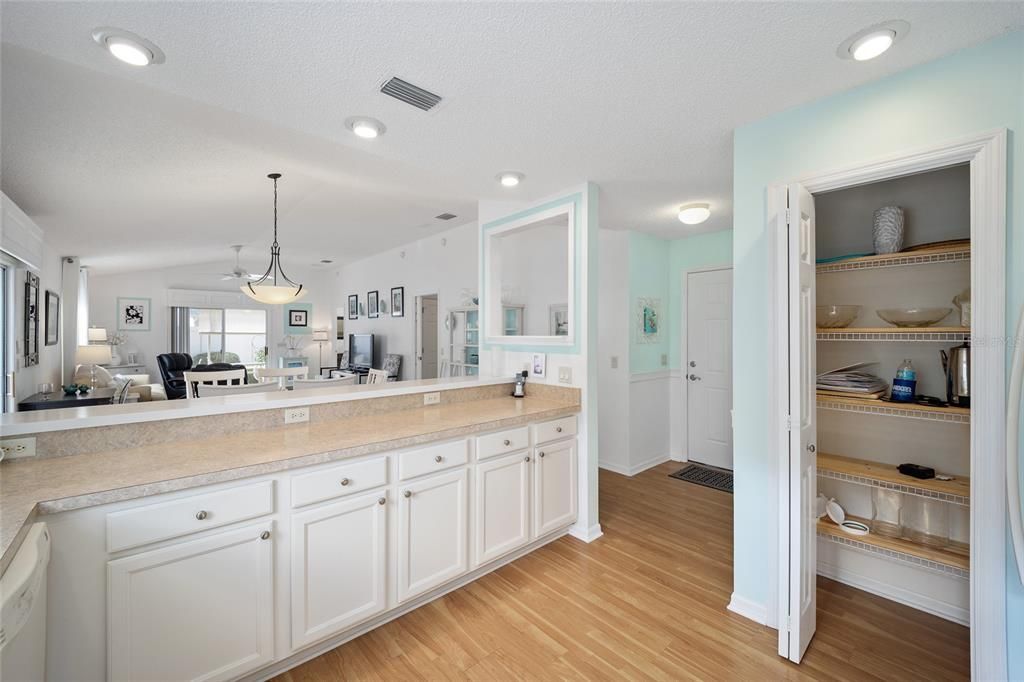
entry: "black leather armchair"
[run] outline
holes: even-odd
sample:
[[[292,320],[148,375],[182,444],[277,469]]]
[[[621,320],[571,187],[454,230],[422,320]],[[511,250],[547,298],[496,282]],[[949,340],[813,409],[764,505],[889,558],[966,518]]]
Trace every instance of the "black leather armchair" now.
[[[183,399],[186,394],[183,373],[192,369],[192,357],[184,353],[166,353],[157,356],[157,362],[161,375],[165,391],[168,399]]]

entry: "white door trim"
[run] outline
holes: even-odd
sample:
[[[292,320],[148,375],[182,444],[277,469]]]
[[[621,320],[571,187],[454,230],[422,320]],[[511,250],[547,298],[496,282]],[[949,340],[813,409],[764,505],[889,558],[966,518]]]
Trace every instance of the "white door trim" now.
[[[678,435],[680,451],[680,461],[689,461],[688,442],[689,429],[688,418],[688,398],[686,386],[688,347],[686,329],[687,320],[688,294],[687,281],[690,274],[706,273],[721,270],[733,270],[733,263],[721,264],[689,268],[681,272],[679,285],[681,294],[678,313],[680,322],[679,331],[680,366],[678,370],[678,376],[683,385],[680,391],[681,401],[680,405],[674,409],[675,415],[681,415],[677,422],[680,428]]]
[[[971,275],[972,299],[978,301],[972,310],[972,337],[971,494],[971,530],[970,589],[972,679],[1005,679],[1007,674],[1005,545],[1006,493],[1003,468],[1005,460],[1006,352],[1006,165],[1007,129],[997,129],[919,150],[893,155],[868,163],[797,179],[812,193],[849,187],[968,162],[971,168]],[[781,598],[788,588],[788,580],[780,580],[782,549],[788,547],[788,527],[779,522],[786,478],[779,475],[788,462],[788,449],[779,446],[786,437],[782,408],[788,403],[785,365],[785,326],[779,324],[779,289],[785,290],[784,248],[785,236],[773,219],[779,212],[779,189],[786,185],[779,183],[768,187],[767,231],[770,251],[768,296],[770,348],[769,403],[780,408],[769,420],[770,442],[776,443],[776,456],[769,459],[769,483],[778,490],[767,517],[775,520],[775,557],[770,557],[770,587]],[[769,625],[779,626],[780,600],[776,599],[768,603]]]

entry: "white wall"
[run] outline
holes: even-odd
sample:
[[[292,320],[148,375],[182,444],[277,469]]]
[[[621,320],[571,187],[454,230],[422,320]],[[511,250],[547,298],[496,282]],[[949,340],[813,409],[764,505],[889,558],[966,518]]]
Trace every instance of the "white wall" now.
[[[106,328],[109,334],[117,331],[117,297],[138,297],[151,299],[151,318],[150,331],[126,331],[127,341],[119,350],[123,362],[127,362],[127,353],[138,353],[138,362],[145,365],[154,383],[161,380],[155,356],[170,351],[169,303],[168,292],[173,289],[183,289],[239,293],[241,302],[248,301],[241,294],[237,281],[221,281],[215,273],[225,268],[221,262],[150,271],[89,276],[89,325]],[[310,291],[301,301],[312,304],[312,322],[309,329],[328,328],[333,339],[336,302],[330,272],[306,269],[285,262],[289,276],[303,284]],[[284,352],[277,346],[284,333],[284,314],[282,306],[274,306],[269,315],[269,345],[271,364]],[[318,347],[311,339],[304,353],[313,365],[318,361]],[[324,343],[324,365],[334,365],[330,344]]]
[[[438,349],[442,360],[448,357],[448,333],[443,324],[444,316],[449,309],[466,305],[466,290],[476,296],[478,284],[478,236],[476,223],[467,223],[443,232],[338,268],[334,288],[339,314],[345,313],[345,333],[371,333],[377,335],[381,354],[396,353],[403,357],[400,379],[415,378],[415,326],[414,303],[416,295],[438,294]],[[349,294],[357,294],[361,305],[366,306],[368,291],[379,290],[380,300],[388,302],[388,310],[378,318],[371,319],[362,314],[358,320],[347,320],[347,302]],[[390,289],[405,286],[405,317],[392,317],[390,307]]]
[[[597,352],[598,356],[599,428],[600,450],[599,467],[627,475],[630,468],[630,412],[629,331],[629,232],[600,229],[599,235],[598,331]],[[617,366],[612,368],[613,358]]]

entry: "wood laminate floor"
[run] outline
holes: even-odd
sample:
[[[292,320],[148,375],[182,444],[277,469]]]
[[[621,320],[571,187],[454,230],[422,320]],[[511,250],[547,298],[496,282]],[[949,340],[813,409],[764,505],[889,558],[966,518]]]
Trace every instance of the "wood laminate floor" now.
[[[679,463],[665,463],[632,478],[600,471],[600,515],[604,536],[590,545],[566,536],[474,582],[276,678],[280,682],[335,680],[448,680],[659,679],[663,680],[890,679],[952,680],[969,678],[969,633],[966,628],[824,578],[818,578],[818,631],[800,667],[776,656],[777,633],[726,610],[732,586],[732,495],[669,478]]]

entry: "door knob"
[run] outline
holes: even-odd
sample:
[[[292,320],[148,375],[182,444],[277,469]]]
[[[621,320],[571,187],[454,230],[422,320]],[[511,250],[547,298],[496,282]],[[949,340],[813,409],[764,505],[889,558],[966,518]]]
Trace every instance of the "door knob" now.
[[[688,377],[690,381],[698,381],[703,380],[698,376],[694,374],[690,374],[689,377]]]
[[[691,360],[689,363],[689,365],[691,368],[696,367],[696,362]]]
[[[810,444],[807,446],[807,450],[811,453],[815,453],[816,451],[816,447],[814,444]]]

